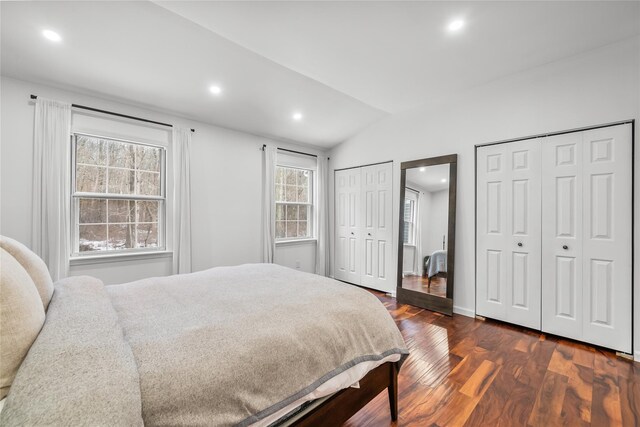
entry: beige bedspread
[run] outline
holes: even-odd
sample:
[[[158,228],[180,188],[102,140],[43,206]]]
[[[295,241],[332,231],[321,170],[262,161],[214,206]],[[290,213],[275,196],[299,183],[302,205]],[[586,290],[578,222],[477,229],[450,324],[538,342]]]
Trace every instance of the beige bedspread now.
[[[256,264],[234,267],[221,267],[193,274],[150,279],[105,288],[111,300],[104,312],[115,309],[123,334],[121,343],[115,336],[109,348],[118,350],[125,341],[137,368],[142,419],[146,425],[250,425],[315,389],[320,384],[361,361],[376,360],[395,353],[404,355],[408,353],[397,327],[382,304],[369,292],[333,280],[269,264]],[[82,388],[87,395],[87,401],[79,400],[72,412],[91,413],[94,402],[89,396],[104,385],[104,377],[90,378],[94,363],[81,358],[76,366],[65,366],[68,372],[57,370],[55,364],[48,365],[50,371],[45,373],[37,360],[44,352],[40,336],[34,345],[37,355],[29,354],[14,383],[0,420],[20,425],[28,414],[15,409],[20,404],[37,408],[51,381],[59,381],[59,388]],[[131,379],[127,374],[123,386],[127,394],[112,394],[114,410],[122,412],[122,419],[105,419],[104,425],[135,425],[135,399],[130,403]],[[50,415],[38,410],[40,423],[56,422],[55,416],[64,416],[53,409]],[[52,307],[65,303],[58,284]],[[59,325],[51,326],[49,317],[43,330],[63,328]],[[130,361],[125,351],[119,358],[121,364]],[[20,391],[20,399],[13,396],[16,385]],[[79,334],[72,339],[79,341],[87,339]],[[63,288],[81,287],[74,283]],[[83,373],[72,378],[69,373]],[[110,383],[106,388],[115,391]]]

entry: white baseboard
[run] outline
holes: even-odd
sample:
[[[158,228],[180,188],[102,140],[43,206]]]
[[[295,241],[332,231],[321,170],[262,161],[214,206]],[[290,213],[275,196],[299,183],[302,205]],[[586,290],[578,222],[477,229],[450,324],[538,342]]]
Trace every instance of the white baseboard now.
[[[453,313],[469,317],[475,317],[475,311],[470,309],[454,305],[453,308]]]
[[[634,358],[635,362],[640,362],[640,350],[639,350],[635,352]]]

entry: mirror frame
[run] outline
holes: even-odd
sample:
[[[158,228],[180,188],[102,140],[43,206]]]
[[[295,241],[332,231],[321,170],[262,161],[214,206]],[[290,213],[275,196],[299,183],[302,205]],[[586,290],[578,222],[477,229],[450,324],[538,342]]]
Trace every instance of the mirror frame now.
[[[397,302],[412,305],[438,312],[451,316],[453,312],[453,302],[455,259],[455,236],[456,214],[457,174],[457,154],[453,154],[401,163],[399,227],[397,276]],[[406,169],[449,164],[449,186],[448,219],[447,258],[447,281],[446,298],[435,296],[430,294],[402,288],[403,272],[403,253],[404,249],[403,238],[403,231],[404,205],[406,181]]]

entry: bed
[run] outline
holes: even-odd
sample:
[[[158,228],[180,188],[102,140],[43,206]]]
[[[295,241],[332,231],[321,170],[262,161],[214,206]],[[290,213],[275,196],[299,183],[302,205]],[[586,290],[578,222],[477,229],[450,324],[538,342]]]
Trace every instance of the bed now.
[[[446,277],[447,269],[447,250],[435,250],[428,259],[426,273],[428,277],[428,287],[430,287],[431,282],[432,278],[438,276],[442,277]]]
[[[339,425],[386,388],[389,394],[391,419],[397,419],[397,373],[408,352],[398,328],[382,304],[369,292],[333,280],[270,264],[251,264],[233,267],[221,267],[190,274],[142,280],[121,285],[105,286],[98,280],[88,276],[68,278],[57,282],[41,329],[14,377],[0,416],[2,426],[55,424],[76,425],[218,425],[222,426],[315,425]]]

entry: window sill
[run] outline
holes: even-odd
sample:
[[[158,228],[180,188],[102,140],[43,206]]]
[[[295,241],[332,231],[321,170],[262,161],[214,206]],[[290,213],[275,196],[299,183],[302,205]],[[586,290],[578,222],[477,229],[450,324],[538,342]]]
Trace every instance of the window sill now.
[[[139,252],[133,253],[112,254],[104,255],[92,255],[71,257],[69,261],[70,266],[85,265],[105,263],[120,262],[126,261],[147,259],[164,258],[172,258],[173,252],[164,250],[162,251]]]
[[[281,245],[301,244],[306,243],[316,243],[318,239],[314,238],[306,238],[304,239],[281,240],[277,240],[276,242],[276,246]]]
[[[403,246],[407,247],[411,247],[415,248],[417,246],[413,244],[403,244]]]

